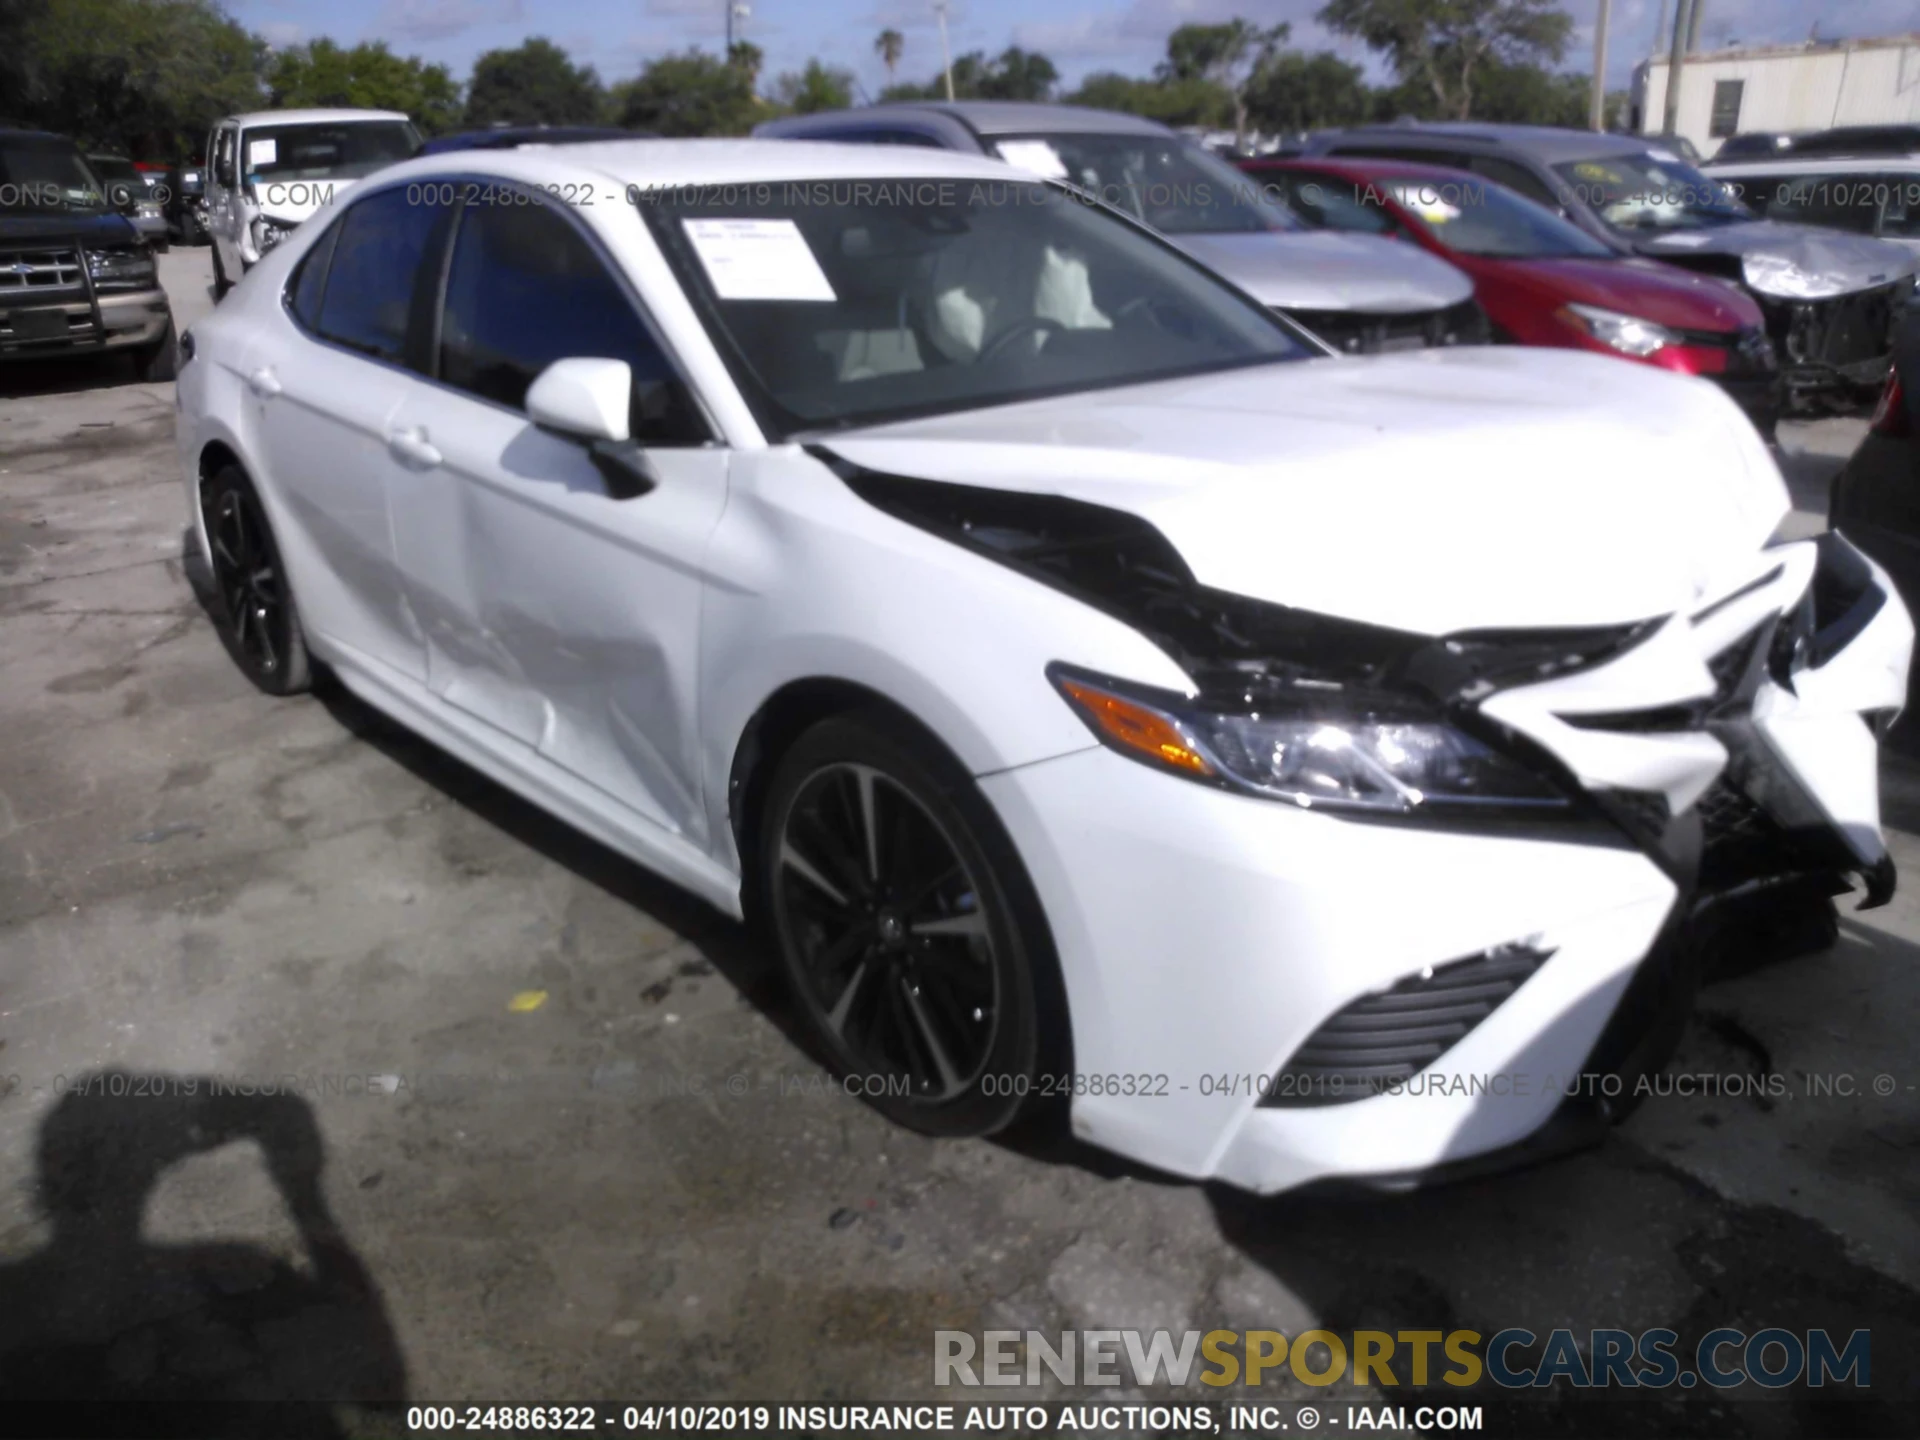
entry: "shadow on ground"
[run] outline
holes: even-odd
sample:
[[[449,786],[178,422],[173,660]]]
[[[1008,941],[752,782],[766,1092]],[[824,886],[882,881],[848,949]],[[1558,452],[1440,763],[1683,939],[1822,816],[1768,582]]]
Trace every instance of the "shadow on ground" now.
[[[52,1233],[44,1249],[0,1268],[0,1399],[10,1433],[331,1436],[346,1434],[337,1406],[395,1411],[407,1397],[407,1371],[378,1286],[330,1212],[322,1189],[323,1145],[313,1109],[296,1094],[240,1094],[210,1078],[104,1070],[77,1077],[45,1116],[38,1135],[36,1199]],[[142,1238],[142,1218],[162,1175],[185,1160],[241,1141],[255,1144],[301,1238],[305,1268],[241,1243],[156,1244]]]

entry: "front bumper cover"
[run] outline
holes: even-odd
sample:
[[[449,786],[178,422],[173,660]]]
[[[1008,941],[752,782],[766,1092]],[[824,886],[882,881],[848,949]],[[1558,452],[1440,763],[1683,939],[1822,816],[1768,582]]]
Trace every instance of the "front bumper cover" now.
[[[1542,1133],[1571,1134],[1564,1107],[1608,1097],[1578,1093],[1581,1076],[1635,1076],[1664,1066],[1697,984],[1700,932],[1716,909],[1775,886],[1862,881],[1869,904],[1890,894],[1893,869],[1878,829],[1877,731],[1903,702],[1914,626],[1884,574],[1836,535],[1765,550],[1632,647],[1577,672],[1497,691],[1476,708],[1552,758],[1593,803],[1579,820],[1558,829],[1500,834],[1352,822],[1172,781],[1105,751],[1085,752],[983,779],[1041,891],[1068,986],[1077,1072],[1139,1078],[1075,1098],[1072,1121],[1082,1137],[1167,1169],[1269,1192],[1336,1177],[1397,1186],[1538,1152]],[[1421,1073],[1419,1080],[1344,1103],[1292,1108],[1263,1103],[1286,1066],[1334,1016],[1450,961],[1521,945],[1548,958]]]

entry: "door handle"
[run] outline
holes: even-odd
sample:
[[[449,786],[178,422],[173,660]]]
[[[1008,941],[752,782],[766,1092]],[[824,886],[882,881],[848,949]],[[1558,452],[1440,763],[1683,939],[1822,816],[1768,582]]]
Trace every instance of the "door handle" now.
[[[247,378],[247,384],[255,395],[263,399],[271,398],[282,393],[283,388],[272,368],[263,367],[251,373]]]
[[[387,441],[390,452],[404,463],[421,468],[431,468],[441,464],[443,458],[440,451],[428,442],[424,428],[415,428],[390,433]]]

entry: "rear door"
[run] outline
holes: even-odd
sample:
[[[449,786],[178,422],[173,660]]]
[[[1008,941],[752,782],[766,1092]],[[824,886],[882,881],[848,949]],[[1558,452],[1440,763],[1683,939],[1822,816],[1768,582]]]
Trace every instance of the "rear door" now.
[[[468,201],[455,227],[429,380],[414,382],[389,428],[414,455],[391,484],[394,532],[409,605],[424,627],[428,685],[448,706],[527,747],[640,816],[704,844],[695,707],[703,555],[726,502],[727,459],[632,292],[582,221],[562,206],[519,203],[495,180],[468,192],[502,199]],[[637,379],[633,427],[659,483],[646,494],[616,499],[581,443],[534,426],[523,409],[528,384],[556,359],[583,356],[624,359]]]

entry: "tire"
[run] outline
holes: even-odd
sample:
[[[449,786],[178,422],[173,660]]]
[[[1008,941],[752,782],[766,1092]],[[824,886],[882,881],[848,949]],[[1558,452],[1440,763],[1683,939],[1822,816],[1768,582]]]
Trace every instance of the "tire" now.
[[[214,274],[213,292],[216,303],[224,299],[232,288],[232,283],[225,274],[218,245],[209,232],[208,237]]]
[[[167,382],[177,379],[180,357],[177,330],[170,315],[166,329],[159,341],[134,353],[133,360],[137,378],[142,382]]]
[[[848,1090],[907,1128],[938,1137],[990,1135],[1012,1123],[1040,1087],[1033,1079],[1064,1050],[1064,1005],[1042,912],[1018,856],[985,798],[959,764],[914,728],[883,711],[831,716],[803,734],[779,762],[760,816],[755,905],[775,943],[798,1013]]]
[[[239,669],[264,693],[281,697],[306,691],[311,685],[311,661],[280,551],[254,487],[242,471],[229,464],[216,473],[204,491],[203,514],[211,551],[216,611],[222,640]]]

